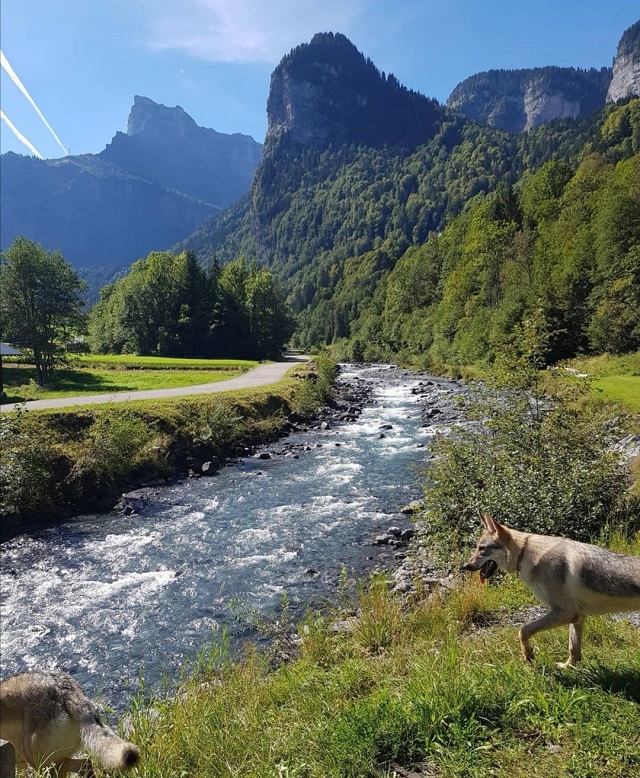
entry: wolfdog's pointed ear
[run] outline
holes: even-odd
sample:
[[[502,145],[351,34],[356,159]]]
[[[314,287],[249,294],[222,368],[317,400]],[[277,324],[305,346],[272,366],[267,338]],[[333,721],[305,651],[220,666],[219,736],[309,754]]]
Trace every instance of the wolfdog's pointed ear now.
[[[496,524],[492,517],[486,512],[481,512],[481,520],[483,525],[488,532],[495,533],[496,531]]]

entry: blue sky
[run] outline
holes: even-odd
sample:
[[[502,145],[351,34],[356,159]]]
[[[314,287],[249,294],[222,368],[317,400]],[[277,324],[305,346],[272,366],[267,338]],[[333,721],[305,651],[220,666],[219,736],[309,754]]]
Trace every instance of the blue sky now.
[[[243,132],[262,142],[266,129],[266,105],[271,71],[289,50],[321,31],[343,32],[379,69],[396,75],[403,85],[444,102],[456,83],[477,72],[494,68],[517,68],[550,65],[588,67],[610,66],[621,33],[640,17],[639,0],[356,0],[2,0],[0,44],[3,54],[62,143],[72,153],[100,152],[118,130],[124,131],[134,94],[143,95],[163,104],[182,106],[199,124],[226,133]],[[45,158],[62,156],[61,147],[3,68],[0,82],[2,112]],[[1,123],[1,150],[29,153],[5,122]]]

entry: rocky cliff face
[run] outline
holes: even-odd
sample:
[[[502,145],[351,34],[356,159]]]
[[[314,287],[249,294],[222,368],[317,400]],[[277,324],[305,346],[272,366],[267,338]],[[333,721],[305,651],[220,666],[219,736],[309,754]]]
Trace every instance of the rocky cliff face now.
[[[447,101],[447,106],[480,123],[509,131],[528,130],[557,119],[574,118],[591,113],[604,105],[611,74],[608,68],[585,70],[570,68],[547,67],[521,70],[494,70],[472,76],[459,84],[453,91]]]
[[[3,155],[0,170],[0,247],[6,249],[17,235],[24,235],[50,249],[60,249],[64,257],[75,266],[126,265],[154,250],[167,249],[189,235],[207,218],[230,204],[248,190],[261,154],[261,145],[246,135],[227,135],[200,127],[180,107],[168,108],[143,97],[136,97],[129,119],[127,134],[118,133],[103,152],[53,160],[41,160],[11,153]]]
[[[249,189],[255,169],[261,157],[262,146],[249,136],[240,134],[229,135],[201,127],[180,107],[167,107],[144,97],[136,96],[129,116],[127,133],[117,133],[113,140],[99,156],[134,175],[197,198],[221,208],[227,207]]]
[[[472,76],[456,86],[447,100],[447,106],[480,123],[513,132],[528,130],[551,121],[587,115],[603,107],[605,103],[640,95],[640,22],[636,22],[622,34],[612,68],[586,69],[548,67],[518,70],[492,70]]]
[[[299,46],[286,56],[273,72],[267,105],[268,123],[267,140],[284,134],[299,144],[335,142],[344,142],[377,146],[389,143],[420,144],[430,138],[443,111],[437,103],[400,85],[395,77],[381,73],[370,60],[366,59],[346,37],[340,34],[322,33],[315,36],[310,43]]]
[[[640,96],[640,20],[626,30],[619,43],[616,55],[613,62],[612,77],[607,94],[607,102],[612,102],[634,96]]]

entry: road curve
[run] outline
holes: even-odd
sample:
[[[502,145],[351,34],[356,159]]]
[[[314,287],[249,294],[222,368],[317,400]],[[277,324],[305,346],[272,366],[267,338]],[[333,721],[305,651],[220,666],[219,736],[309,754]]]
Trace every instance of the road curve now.
[[[21,407],[28,409],[49,409],[76,406],[150,399],[156,399],[206,394],[258,387],[275,383],[282,379],[291,367],[298,363],[309,361],[309,357],[296,355],[284,361],[261,365],[239,376],[213,383],[163,389],[99,394],[30,401],[26,403],[14,403],[0,405],[0,412],[9,412]]]

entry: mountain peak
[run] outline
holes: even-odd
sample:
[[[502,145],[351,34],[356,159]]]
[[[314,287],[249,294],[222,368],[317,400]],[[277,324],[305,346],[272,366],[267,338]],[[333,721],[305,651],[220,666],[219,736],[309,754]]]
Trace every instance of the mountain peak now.
[[[438,103],[403,87],[394,76],[382,73],[343,34],[327,32],[315,34],[309,43],[299,45],[283,58],[272,74],[270,91],[267,104],[268,124],[268,139],[285,133],[296,142],[303,144],[311,143],[342,142],[371,145],[402,144],[414,146],[429,139],[440,116],[441,110]]]
[[[128,118],[127,135],[132,136],[142,133],[150,133],[163,135],[169,130],[173,133],[178,129],[182,133],[197,130],[198,126],[195,122],[180,106],[170,107],[155,102],[147,97],[136,95]]]

